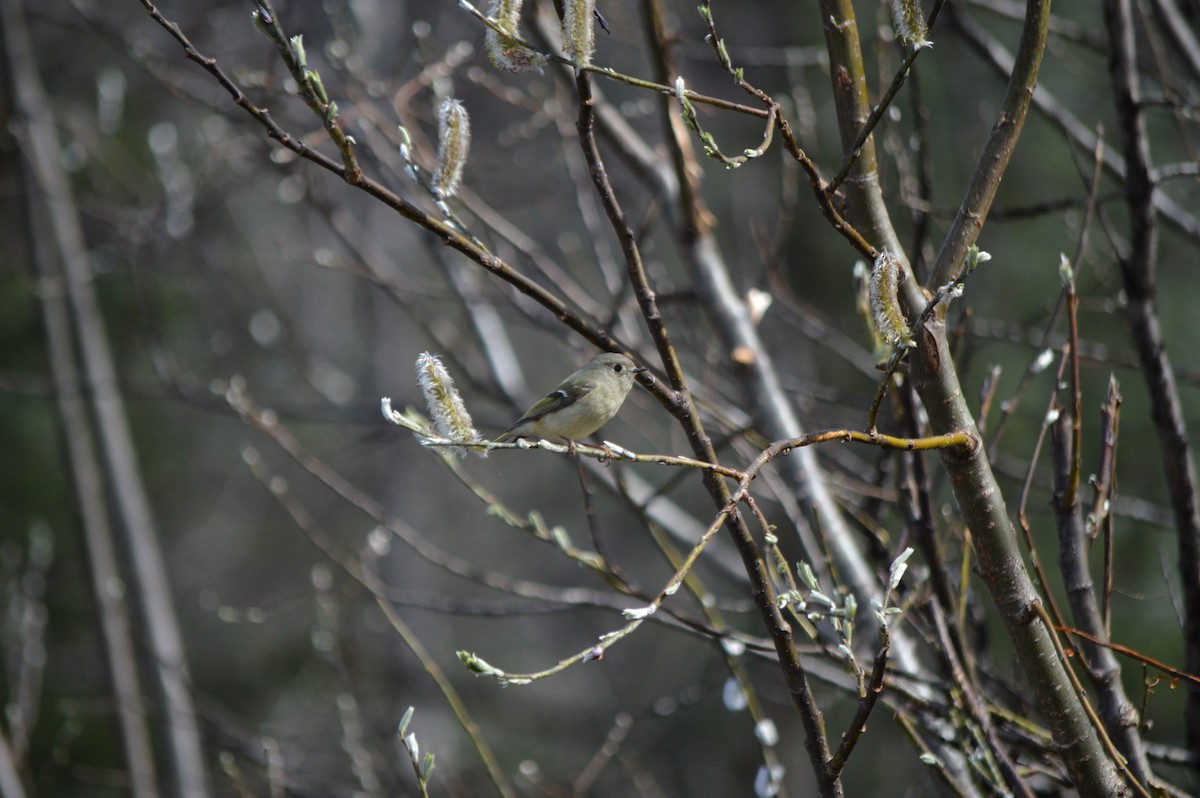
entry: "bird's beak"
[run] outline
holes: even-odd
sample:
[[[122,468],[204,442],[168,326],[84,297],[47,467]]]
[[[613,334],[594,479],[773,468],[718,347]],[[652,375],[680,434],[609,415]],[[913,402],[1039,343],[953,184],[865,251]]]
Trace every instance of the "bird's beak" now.
[[[647,372],[649,369],[646,367],[636,367],[632,370],[634,374],[639,374],[643,372]]]

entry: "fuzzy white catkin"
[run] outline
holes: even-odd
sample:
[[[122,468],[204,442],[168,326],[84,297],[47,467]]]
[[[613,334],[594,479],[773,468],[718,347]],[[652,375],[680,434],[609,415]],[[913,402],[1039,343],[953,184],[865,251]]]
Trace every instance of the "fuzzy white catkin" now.
[[[901,40],[919,49],[927,44],[927,30],[924,16],[919,0],[892,0],[892,8],[895,27],[898,35]]]
[[[479,441],[480,437],[450,375],[438,357],[425,351],[418,357],[417,364],[418,382],[424,395],[429,415],[438,434],[445,438],[466,441]],[[465,456],[465,451],[459,449],[451,449],[460,456]],[[481,452],[481,456],[486,456],[486,452]]]
[[[470,126],[468,113],[462,103],[454,99],[446,99],[439,110],[439,142],[438,155],[433,185],[439,197],[444,199],[454,196],[460,184],[470,145]]]
[[[899,260],[889,252],[884,251],[877,258],[873,266],[870,283],[870,304],[872,316],[876,331],[881,340],[890,345],[914,346],[908,325],[899,304],[898,290],[901,267]]]
[[[581,67],[590,64],[592,54],[594,50],[595,36],[594,0],[566,0],[562,24],[563,50],[576,65]]]
[[[485,49],[490,61],[496,68],[506,72],[515,73],[540,69],[546,62],[545,56],[526,46],[519,38],[519,24],[523,0],[493,0],[489,10],[489,15],[496,23],[500,31],[489,28],[485,34]]]

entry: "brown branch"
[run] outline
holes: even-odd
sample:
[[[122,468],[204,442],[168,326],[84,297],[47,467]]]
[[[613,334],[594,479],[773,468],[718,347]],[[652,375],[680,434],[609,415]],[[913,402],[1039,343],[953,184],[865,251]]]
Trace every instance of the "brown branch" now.
[[[952,641],[952,635],[944,613],[934,604],[930,609],[935,635],[952,680],[958,689],[965,712],[980,731],[988,753],[996,762],[1007,787],[1016,795],[1022,798],[1033,798],[1033,792],[997,735],[985,697],[969,674]]]
[[[1070,366],[1070,386],[1072,407],[1070,415],[1071,429],[1071,441],[1069,450],[1071,458],[1062,504],[1067,507],[1075,507],[1079,488],[1082,454],[1082,389],[1080,385],[1080,371],[1078,318],[1077,309],[1078,301],[1073,277],[1070,277],[1065,288],[1069,343],[1067,354]]]
[[[1115,376],[1110,374],[1105,403],[1101,406],[1101,437],[1097,473],[1092,482],[1094,492],[1091,510],[1085,518],[1085,532],[1090,540],[1095,541],[1101,527],[1105,529],[1104,546],[1104,580],[1101,597],[1103,624],[1106,636],[1110,631],[1111,598],[1113,586],[1113,545],[1111,504],[1116,491],[1117,445],[1122,399]]]
[[[1029,2],[1018,58],[1009,73],[1009,82],[1002,111],[998,117],[977,162],[977,167],[933,266],[929,284],[938,285],[948,282],[957,275],[966,257],[968,247],[975,243],[984,224],[1003,175],[1013,154],[1027,116],[1042,58],[1048,18],[1048,3]]]
[[[1046,87],[1040,87],[1033,95],[1033,107],[1079,149],[1087,152],[1102,151],[1105,170],[1120,181],[1127,177],[1127,165],[1125,159],[1077,117]],[[999,42],[969,16],[956,9],[955,3],[947,6],[947,18],[997,73],[1005,79],[1011,74],[1015,59]],[[1165,221],[1194,241],[1200,239],[1200,220],[1190,211],[1162,192],[1156,192],[1152,200]]]
[[[830,59],[830,75],[843,156],[847,156],[856,149],[856,141],[860,131],[866,127],[870,114],[870,102],[867,89],[867,81],[855,10],[850,0],[822,0],[818,3],[826,46]],[[884,201],[880,182],[874,138],[868,137],[857,148],[847,188],[846,217],[873,245],[869,259],[873,262],[879,251],[892,252],[907,266],[903,248],[896,234]]]
[[[746,393],[766,435],[771,439],[791,438],[804,432],[801,422],[783,386],[773,357],[761,338],[712,231],[711,217],[698,192],[700,168],[693,151],[691,137],[670,102],[661,104],[665,136],[679,191],[666,199],[681,206],[677,233],[687,260],[693,265],[701,295],[711,312],[719,334],[746,385]],[[823,556],[823,548],[830,551],[844,581],[864,605],[878,596],[878,581],[828,485],[828,478],[815,456],[806,448],[784,462],[783,470],[791,488],[804,497],[808,516],[799,520],[820,530],[826,545],[811,545],[817,536],[799,524],[797,533],[812,560]],[[657,77],[669,82],[676,69],[672,57],[673,34],[667,29],[660,0],[646,0],[644,8]],[[781,134],[786,146],[808,173],[817,202],[832,224],[866,252],[874,252],[819,191],[821,183],[816,168],[796,144],[787,125],[780,114]],[[902,668],[916,670],[919,665],[911,639],[900,630],[892,636],[893,656]],[[742,79],[727,65],[741,88],[765,104],[775,105],[771,98]],[[710,18],[711,37],[717,41],[715,23]],[[717,58],[725,63],[718,48]]]
[[[1110,69],[1126,164],[1126,200],[1129,210],[1131,230],[1129,255],[1120,259],[1121,274],[1127,298],[1126,316],[1151,401],[1151,414],[1159,441],[1165,476],[1179,540],[1179,565],[1186,610],[1184,632],[1188,671],[1200,673],[1200,492],[1184,412],[1158,317],[1155,298],[1158,232],[1155,188],[1137,70],[1133,8],[1129,0],[1105,0],[1105,14],[1111,49]],[[1190,685],[1186,713],[1188,747],[1200,758],[1200,690]]]
[[[1159,670],[1176,680],[1200,686],[1200,676],[1174,667],[1127,646],[1113,642],[1107,638],[1094,636],[1083,630],[1067,626],[1057,629],[1062,632],[1086,640],[1094,645],[1110,649],[1154,669]]]
[[[609,181],[594,135],[595,114],[588,73],[580,72],[575,76],[579,96],[579,115],[577,123],[581,145],[596,189],[625,255],[629,277],[636,297],[661,358],[673,392],[668,408],[681,424],[698,459],[717,463],[716,453],[695,410],[682,368],[671,342],[640,258],[636,238],[628,225]],[[773,641],[788,688],[806,730],[806,744],[823,796],[842,796],[840,781],[826,769],[830,753],[822,714],[811,689],[792,636],[792,631],[779,610],[766,566],[740,514],[735,510],[728,515],[727,525],[750,579],[755,603]],[[717,508],[727,507],[732,497],[727,485],[713,474],[705,473],[703,482]]]
[[[834,195],[848,176],[855,162],[862,153],[862,149],[899,91],[905,83],[916,60],[930,45],[913,46],[903,60],[896,74],[878,103],[873,107],[869,116],[859,131],[845,156],[842,167],[825,188],[825,193],[829,196]],[[936,0],[926,24],[927,29],[931,29],[942,7],[944,0]]]
[[[1083,794],[1121,795],[1125,789],[1088,719],[1081,699],[1072,689],[1064,665],[1055,655],[1055,641],[1049,625],[1036,622],[1040,604],[1021,557],[1002,494],[990,464],[980,447],[942,449],[943,462],[976,550],[979,571],[997,605],[1039,707],[1061,751],[1075,787]],[[942,285],[958,275],[986,217],[1027,116],[1046,42],[1049,1],[1029,0],[1019,48],[1000,113],[984,147],[956,217],[933,266],[931,284]],[[953,364],[943,321],[936,317],[916,331],[918,346],[912,363],[915,385],[929,411],[932,431],[971,428],[974,424]],[[927,301],[912,279],[905,282],[905,300],[913,313]]]
[[[911,535],[929,570],[934,597],[941,606],[943,613],[951,617],[958,616],[960,609],[965,611],[965,601],[957,601],[938,539],[932,482],[924,453],[915,451],[901,458],[903,471],[901,504]],[[916,437],[920,428],[915,395],[910,384],[906,383],[898,393],[901,422],[912,437]],[[959,656],[971,668],[970,654],[957,625],[952,628],[953,643]]]
[[[741,70],[735,68],[729,58],[723,42],[719,35],[709,0],[703,0],[700,9],[709,29],[708,41],[722,66],[742,90],[766,106],[769,119],[778,127],[785,148],[799,164],[807,176],[819,209],[834,230],[843,236],[851,246],[873,262],[879,253],[842,213],[834,201],[836,188],[831,189],[828,184],[821,176],[817,166],[798,144],[787,120],[776,101],[764,91],[745,80]],[[670,51],[668,42],[664,36],[665,31],[660,30],[656,34],[658,56],[660,60],[667,58]],[[764,141],[769,144],[769,133]],[[728,165],[729,159],[722,158]]]
[[[829,766],[832,770],[839,773],[843,771],[856,746],[866,732],[868,720],[883,690],[890,646],[887,640],[887,632],[885,628],[881,633],[882,643],[875,657],[870,679],[866,689],[866,694],[860,698],[854,715],[848,724],[847,731],[843,734],[841,743],[831,758]]]
[[[1079,458],[1070,451],[1078,442],[1075,422],[1063,415],[1054,424],[1053,468],[1054,502],[1059,538],[1059,565],[1075,624],[1094,637],[1104,639],[1105,631],[1103,618],[1087,563],[1087,540],[1081,509],[1077,501],[1076,478]],[[1153,776],[1141,744],[1138,712],[1124,691],[1119,663],[1106,647],[1086,646],[1086,670],[1097,693],[1098,714],[1109,737],[1123,756],[1134,777],[1143,785],[1152,784]]]
[[[559,297],[535,283],[497,256],[483,249],[470,238],[396,194],[384,185],[362,173],[349,173],[342,163],[308,146],[303,140],[291,135],[274,121],[268,110],[252,103],[231,78],[220,67],[216,59],[203,55],[175,23],[165,18],[149,0],[141,0],[148,14],[180,44],[186,57],[200,65],[229,93],[234,103],[245,111],[266,130],[269,137],[294,153],[333,174],[389,207],[402,217],[435,235],[447,246],[451,247],[544,307],[553,317],[586,340],[606,351],[621,352],[625,348],[601,328],[599,324],[572,311]],[[658,380],[649,375],[643,375],[643,384],[662,401],[674,403],[673,396]]]
[[[1104,724],[1092,706],[1086,690],[1070,665],[1070,661],[1057,634],[1052,633],[1051,638],[1059,661],[1063,664],[1070,683],[1090,724],[1095,731],[1108,761],[1115,767],[1124,783],[1114,784],[1106,794],[1119,795],[1128,795],[1131,789],[1143,798],[1151,798],[1146,785],[1133,776],[1122,756],[1107,733]],[[1032,606],[1032,612],[1052,631],[1057,629],[1044,606],[1039,603]]]
[[[1017,508],[1017,522],[1021,529],[1042,598],[1049,608],[1050,613],[1058,623],[1064,622],[1064,616],[1059,608],[1040,556],[1026,512],[1029,497],[1043,446],[1055,418],[1061,411],[1058,398],[1058,386],[1061,382],[1068,360],[1066,353],[1059,360],[1059,364],[1035,442],[1033,446],[1019,496]]]

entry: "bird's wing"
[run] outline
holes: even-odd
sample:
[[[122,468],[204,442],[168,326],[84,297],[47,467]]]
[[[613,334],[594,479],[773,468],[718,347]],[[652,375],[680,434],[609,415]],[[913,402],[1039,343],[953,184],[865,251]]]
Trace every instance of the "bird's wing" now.
[[[536,403],[516,422],[510,430],[526,423],[531,422],[567,407],[573,404],[591,392],[594,387],[589,384],[574,386],[570,389],[558,388],[548,394]]]

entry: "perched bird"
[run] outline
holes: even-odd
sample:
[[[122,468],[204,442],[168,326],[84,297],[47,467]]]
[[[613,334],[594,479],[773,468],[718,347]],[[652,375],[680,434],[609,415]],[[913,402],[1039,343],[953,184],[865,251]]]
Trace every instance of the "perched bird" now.
[[[621,354],[605,353],[594,357],[533,406],[514,424],[497,438],[496,442],[510,442],[522,437],[559,438],[572,444],[596,431],[615,416],[631,389],[637,374],[647,370]]]

